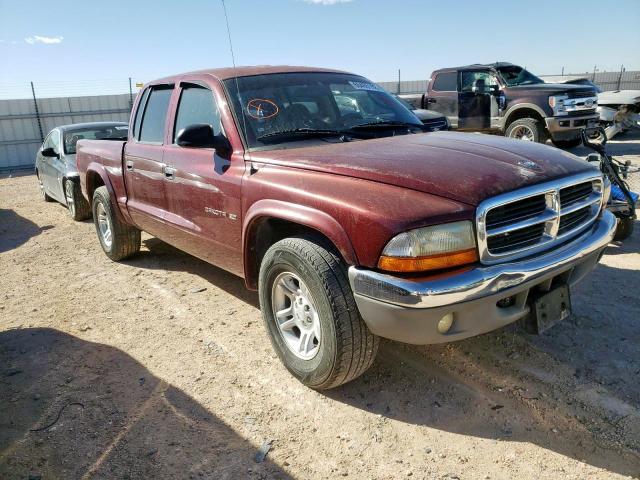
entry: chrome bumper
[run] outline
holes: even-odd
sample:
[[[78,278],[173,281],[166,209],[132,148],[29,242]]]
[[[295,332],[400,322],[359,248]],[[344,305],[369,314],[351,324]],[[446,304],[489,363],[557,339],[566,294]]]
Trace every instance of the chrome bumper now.
[[[616,218],[606,209],[588,230],[564,245],[534,257],[490,266],[481,266],[461,271],[422,278],[403,278],[355,267],[349,267],[349,280],[362,316],[373,332],[382,336],[410,343],[436,343],[460,339],[485,332],[519,319],[529,312],[526,302],[529,290],[560,275],[564,275],[567,283],[574,284],[587,274],[597,263],[603,250],[612,239],[616,228]],[[459,320],[457,329],[439,336],[434,324],[446,313],[454,313]],[[516,297],[516,304],[507,308],[500,308],[495,304],[500,300],[512,296]]]

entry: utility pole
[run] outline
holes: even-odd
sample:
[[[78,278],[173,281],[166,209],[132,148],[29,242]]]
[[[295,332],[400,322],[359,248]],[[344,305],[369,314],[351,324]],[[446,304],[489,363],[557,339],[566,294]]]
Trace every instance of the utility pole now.
[[[41,142],[44,142],[44,137],[43,132],[39,110],[36,98],[36,96],[33,82],[31,81],[30,83],[31,87],[36,117],[39,131],[41,140]]]
[[[401,92],[401,71],[402,70],[398,69],[398,81],[397,90],[397,94],[400,94]]]
[[[561,75],[564,76],[564,66],[562,67],[562,71]]]
[[[624,66],[625,65],[621,65],[620,72],[618,79],[617,86],[617,90],[620,90],[621,86],[621,83],[624,71],[625,71]]]
[[[130,76],[129,78],[129,85],[130,103],[130,110],[132,109],[133,105],[133,97],[132,84],[132,80]]]

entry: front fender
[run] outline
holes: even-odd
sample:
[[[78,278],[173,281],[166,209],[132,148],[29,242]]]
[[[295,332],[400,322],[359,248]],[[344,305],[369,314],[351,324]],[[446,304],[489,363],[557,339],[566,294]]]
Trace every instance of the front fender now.
[[[348,265],[358,265],[357,256],[348,235],[338,221],[325,212],[305,206],[280,200],[264,199],[256,202],[248,209],[243,219],[242,236],[242,241],[244,256],[244,267],[245,279],[249,281],[256,266],[255,259],[251,257],[251,246],[255,239],[256,232],[260,219],[267,218],[272,218],[287,221],[307,227],[317,231],[329,239],[337,249]]]

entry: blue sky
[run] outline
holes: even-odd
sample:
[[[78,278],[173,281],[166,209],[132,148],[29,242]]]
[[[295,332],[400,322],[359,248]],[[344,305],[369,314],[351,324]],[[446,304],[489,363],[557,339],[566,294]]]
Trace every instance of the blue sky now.
[[[595,65],[601,70],[618,70],[623,63],[628,70],[640,69],[640,0],[634,0],[544,0],[520,2],[509,1],[343,0],[227,0],[237,64],[300,64],[339,68],[362,74],[376,81],[395,80],[399,68],[405,80],[425,79],[434,68],[461,64],[505,60],[520,64],[539,74],[570,72],[592,71]],[[0,0],[0,87],[6,94],[24,90],[23,85],[32,79],[40,93],[53,93],[66,89],[72,94],[87,88],[111,93],[112,88],[123,90],[130,75],[135,82],[195,69],[231,65],[221,0],[185,0],[181,2],[158,0],[113,1],[108,2],[59,0],[52,1]]]

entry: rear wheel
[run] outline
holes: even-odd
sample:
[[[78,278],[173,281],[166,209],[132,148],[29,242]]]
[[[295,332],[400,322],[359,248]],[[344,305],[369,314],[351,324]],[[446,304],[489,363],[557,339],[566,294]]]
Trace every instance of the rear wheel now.
[[[136,228],[126,224],[119,220],[112,205],[108,191],[104,185],[95,190],[93,197],[92,208],[95,227],[102,247],[106,255],[112,260],[117,261],[127,258],[139,252],[141,241],[141,232]]]
[[[70,216],[77,221],[85,220],[91,216],[91,207],[82,194],[79,184],[70,179],[66,179],[64,183],[65,199]]]
[[[370,367],[377,353],[379,338],[370,332],[360,316],[348,281],[345,267],[339,256],[319,239],[309,238],[288,238],[275,243],[266,253],[261,265],[259,279],[259,295],[263,318],[273,346],[284,365],[302,384],[315,389],[326,389],[333,388],[357,378]]]
[[[565,149],[566,148],[571,148],[576,147],[582,144],[582,139],[580,138],[576,138],[578,139],[564,140],[552,140],[552,142],[556,147]]]
[[[522,118],[514,121],[506,128],[505,136],[510,138],[541,143],[545,143],[547,139],[546,130],[539,120],[532,118]]]

